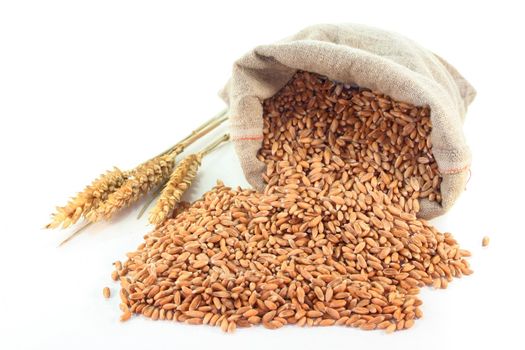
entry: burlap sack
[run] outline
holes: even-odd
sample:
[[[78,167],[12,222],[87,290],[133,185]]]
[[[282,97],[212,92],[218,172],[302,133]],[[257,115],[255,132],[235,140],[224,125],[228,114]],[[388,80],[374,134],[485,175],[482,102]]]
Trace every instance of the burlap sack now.
[[[259,191],[265,187],[261,176],[266,166],[256,158],[262,139],[262,101],[272,96],[286,84],[297,70],[314,72],[342,82],[355,84],[385,93],[396,99],[418,105],[428,105],[431,109],[433,152],[443,178],[441,186],[442,204],[422,199],[420,217],[431,218],[444,214],[453,204],[464,189],[468,176],[471,155],[463,134],[462,127],[467,107],[475,97],[476,91],[452,66],[440,57],[401,35],[366,26],[351,24],[337,25],[317,25],[309,27],[294,35],[273,44],[258,46],[235,62],[231,78],[220,94],[229,106],[231,134],[238,157],[248,182]]]

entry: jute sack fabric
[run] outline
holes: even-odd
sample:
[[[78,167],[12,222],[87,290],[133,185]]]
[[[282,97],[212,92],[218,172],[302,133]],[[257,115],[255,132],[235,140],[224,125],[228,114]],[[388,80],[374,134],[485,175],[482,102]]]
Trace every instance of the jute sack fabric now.
[[[272,44],[258,46],[235,62],[230,80],[219,94],[229,106],[231,136],[241,165],[248,181],[255,189],[262,190],[265,186],[262,177],[265,165],[257,159],[257,153],[261,146],[263,136],[262,101],[274,95],[290,80],[296,71],[301,70],[317,73],[337,81],[354,84],[384,93],[398,100],[421,106],[428,105],[431,110],[432,131],[431,135],[432,149],[442,177],[441,189],[442,199],[441,204],[422,199],[419,216],[427,219],[442,215],[451,207],[464,189],[468,178],[471,155],[462,130],[465,114],[476,93],[473,87],[445,60],[414,42],[398,34],[362,25],[348,24],[333,25],[324,24],[309,27],[292,36]]]

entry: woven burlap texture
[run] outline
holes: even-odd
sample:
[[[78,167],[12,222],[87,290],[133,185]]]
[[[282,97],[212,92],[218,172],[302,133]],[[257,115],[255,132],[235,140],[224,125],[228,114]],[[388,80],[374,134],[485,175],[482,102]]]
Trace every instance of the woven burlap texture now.
[[[428,219],[442,215],[452,206],[464,189],[468,178],[471,155],[463,133],[463,122],[467,108],[476,95],[475,89],[445,60],[411,40],[398,34],[366,26],[353,24],[342,24],[334,25],[324,24],[309,27],[292,36],[272,44],[257,46],[234,63],[231,78],[219,94],[229,106],[231,136],[241,165],[248,182],[260,191],[265,187],[262,177],[265,165],[256,158],[263,136],[262,101],[274,95],[290,80],[296,71],[301,70],[321,74],[334,80],[369,88],[389,95],[395,99],[417,105],[428,105],[431,110],[433,152],[443,178],[441,186],[442,204],[425,200],[421,201],[420,217]]]

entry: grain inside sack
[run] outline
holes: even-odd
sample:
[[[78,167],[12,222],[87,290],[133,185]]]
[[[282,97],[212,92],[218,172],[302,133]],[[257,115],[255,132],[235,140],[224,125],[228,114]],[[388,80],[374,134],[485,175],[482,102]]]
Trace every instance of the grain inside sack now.
[[[470,253],[460,248],[450,233],[442,233],[417,215],[420,211],[420,200],[438,203],[442,200],[440,189],[443,183],[432,151],[430,109],[395,100],[381,93],[336,82],[313,73],[298,72],[281,90],[263,102],[263,139],[257,157],[265,166],[263,177],[266,184],[263,191],[227,187],[220,183],[198,200],[148,234],[136,251],[127,254],[128,260],[123,263],[117,262],[114,278],[120,279],[122,320],[128,320],[132,314],[141,314],[149,318],[218,326],[227,331],[260,324],[272,330],[287,325],[310,326],[346,325],[366,330],[383,329],[389,332],[410,328],[422,315],[419,291],[424,286],[446,288],[451,279],[472,273],[466,260]]]

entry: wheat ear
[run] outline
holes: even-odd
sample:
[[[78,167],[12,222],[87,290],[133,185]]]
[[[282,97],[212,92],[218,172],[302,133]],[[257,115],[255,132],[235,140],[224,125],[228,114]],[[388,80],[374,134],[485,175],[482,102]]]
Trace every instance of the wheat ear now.
[[[155,206],[150,213],[149,220],[150,224],[158,225],[165,221],[173,212],[180,201],[183,195],[191,185],[196,176],[203,157],[218,147],[222,143],[229,139],[229,135],[226,134],[212,143],[199,153],[189,155],[181,161],[172,174],[161,193],[159,198]]]
[[[107,199],[109,195],[122,186],[122,185],[128,177],[130,173],[124,172],[117,168],[107,172],[96,179],[82,191],[69,201],[65,206],[56,208],[56,212],[52,216],[52,221],[45,228],[57,228],[59,227],[66,228],[76,223],[82,216],[91,211],[96,209],[103,202]]]
[[[166,185],[162,191],[158,200],[149,217],[149,222],[156,225],[163,222],[173,210],[178,202],[180,201],[184,193],[191,184],[197,173],[202,158],[200,154],[191,154],[182,160],[170,177]]]
[[[204,136],[228,119],[227,110],[225,110],[220,113],[213,119],[208,122],[192,132],[192,133],[173,147],[163,152],[159,156],[173,151],[177,146],[182,152],[185,148]],[[137,219],[140,219],[147,209],[155,199],[160,194],[162,189],[165,184],[162,184],[144,204],[137,215]]]
[[[124,182],[122,186],[108,196],[107,200],[99,205],[96,209],[92,210],[86,214],[86,219],[91,222],[99,221],[103,219],[108,220],[118,211],[130,205],[154,188],[158,186],[167,179],[173,170],[175,162],[175,155],[181,152],[178,147],[171,153],[154,158],[136,167],[131,173],[128,179]]]

